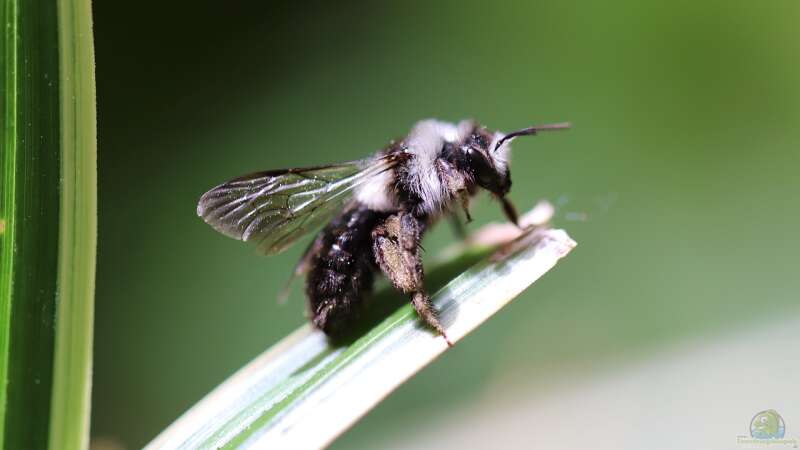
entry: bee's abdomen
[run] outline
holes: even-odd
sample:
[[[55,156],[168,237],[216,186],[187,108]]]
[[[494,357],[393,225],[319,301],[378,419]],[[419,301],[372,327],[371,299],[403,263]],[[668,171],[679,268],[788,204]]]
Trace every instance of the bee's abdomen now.
[[[357,317],[365,295],[371,290],[373,282],[374,260],[372,255],[371,232],[375,225],[386,214],[370,210],[362,205],[355,205],[346,209],[320,232],[318,239],[322,239],[322,245],[312,260],[306,288],[311,319],[314,325],[330,335],[336,335]]]

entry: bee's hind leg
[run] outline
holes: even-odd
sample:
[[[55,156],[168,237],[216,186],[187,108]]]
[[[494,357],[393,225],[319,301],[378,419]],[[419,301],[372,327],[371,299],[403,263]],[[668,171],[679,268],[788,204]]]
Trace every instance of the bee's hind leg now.
[[[422,264],[419,252],[421,236],[424,225],[410,213],[400,212],[386,218],[373,229],[372,235],[374,256],[377,264],[395,288],[411,296],[412,305],[425,323],[440,334],[451,347],[452,345],[438,319],[437,314],[423,285],[424,275]]]

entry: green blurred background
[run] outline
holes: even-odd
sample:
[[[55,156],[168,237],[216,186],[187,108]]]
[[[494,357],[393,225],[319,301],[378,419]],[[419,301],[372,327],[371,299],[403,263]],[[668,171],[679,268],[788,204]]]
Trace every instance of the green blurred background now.
[[[641,380],[642,389],[624,389],[609,397],[653,418],[636,426],[659,443],[682,428],[665,426],[677,413],[664,405],[680,400],[726,430],[719,400],[735,412],[730,434],[712,437],[734,446],[753,414],[783,400],[787,429],[800,424],[797,350],[800,280],[797,275],[800,139],[800,4],[796,1],[647,1],[605,2],[155,2],[95,2],[100,164],[100,223],[92,436],[124,448],[139,448],[236,369],[304,322],[300,282],[286,306],[274,301],[301,249],[264,259],[250,247],[218,235],[194,215],[196,200],[205,190],[226,179],[255,170],[310,165],[363,157],[403,133],[417,120],[430,117],[454,120],[470,117],[504,131],[547,121],[572,121],[573,130],[515,142],[512,198],[522,210],[545,197],[558,205],[556,224],[567,229],[580,245],[565,261],[516,301],[392,395],[336,443],[334,448],[414,447],[416,429],[447,429],[491,409],[502,423],[505,398],[535,409],[536,399],[569,391],[572,384],[616,377],[668,355],[682,379]],[[680,359],[684,351],[711,345],[723,352],[761,332],[765,347],[782,350],[778,357],[742,353],[740,364],[714,366],[721,378],[706,385],[702,366]],[[529,433],[552,436],[579,435],[593,422],[611,423],[607,401],[588,400],[559,422],[526,421]],[[502,217],[498,207],[484,199],[474,207],[471,228]],[[442,225],[424,241],[429,256],[455,239]],[[739,369],[757,364],[764,379],[753,380]],[[738,403],[729,397],[740,390],[756,397]],[[444,444],[456,439],[443,430],[437,437]],[[768,330],[790,329],[777,341]]]

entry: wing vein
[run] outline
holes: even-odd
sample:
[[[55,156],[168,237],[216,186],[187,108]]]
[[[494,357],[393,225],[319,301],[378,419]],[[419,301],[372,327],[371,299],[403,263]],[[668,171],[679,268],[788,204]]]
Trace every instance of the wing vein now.
[[[238,178],[219,185],[204,194],[198,203],[197,214],[216,230],[232,238],[254,243],[262,253],[272,254],[281,252],[303,235],[329,220],[351,196],[355,188],[394,166],[394,159],[384,156],[327,166],[262,172]]]

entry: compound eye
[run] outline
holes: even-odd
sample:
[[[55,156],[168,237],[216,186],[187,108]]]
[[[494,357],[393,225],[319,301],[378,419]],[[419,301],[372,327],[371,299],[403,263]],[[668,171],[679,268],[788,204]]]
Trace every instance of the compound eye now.
[[[487,158],[483,153],[470,147],[466,152],[469,166],[473,173],[477,183],[483,187],[491,190],[492,185],[496,183],[497,176],[496,172]]]

